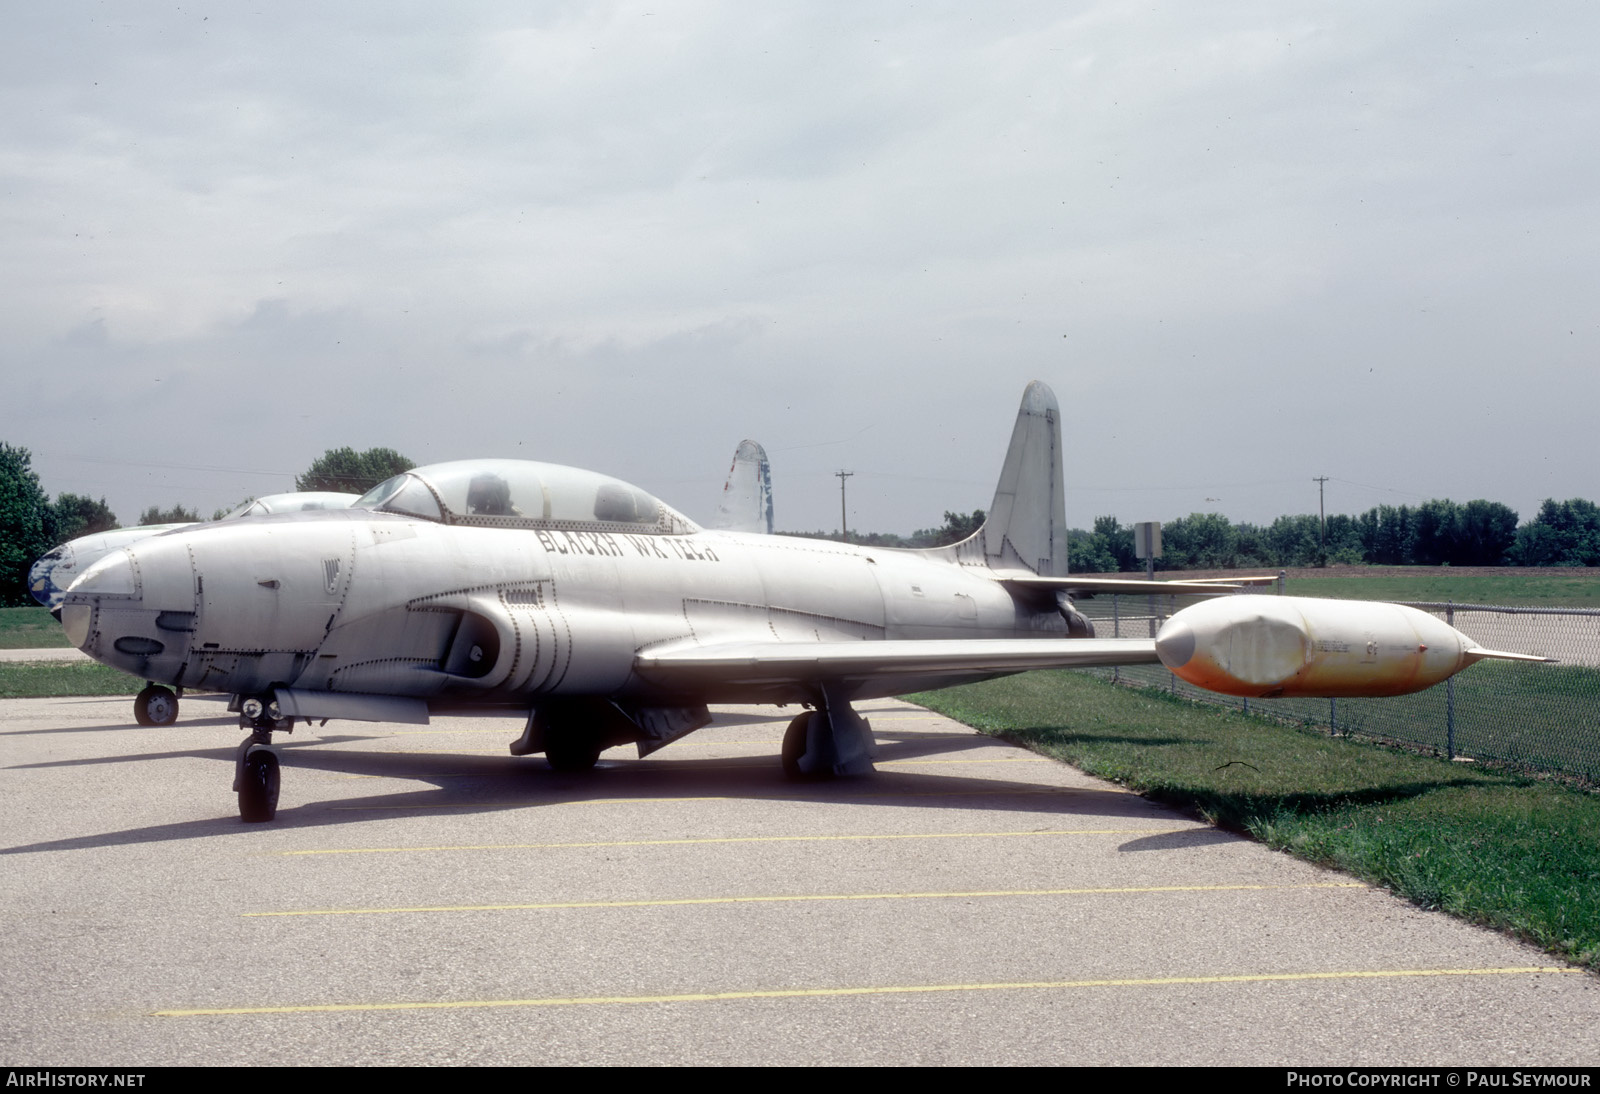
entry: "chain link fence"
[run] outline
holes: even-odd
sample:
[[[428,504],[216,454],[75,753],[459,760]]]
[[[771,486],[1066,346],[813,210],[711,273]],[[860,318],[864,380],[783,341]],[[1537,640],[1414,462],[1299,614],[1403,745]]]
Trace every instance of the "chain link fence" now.
[[[1600,611],[1413,602],[1408,605],[1431,613],[1490,649],[1537,654],[1558,659],[1557,665],[1487,661],[1477,663],[1444,683],[1414,695],[1377,699],[1240,699],[1194,688],[1158,665],[1088,670],[1123,684],[1164,689],[1182,697],[1230,707],[1330,732],[1386,740],[1426,749],[1451,758],[1478,759],[1569,775],[1600,785]],[[1100,596],[1077,604],[1102,637],[1150,637],[1170,614],[1195,601],[1185,596]]]

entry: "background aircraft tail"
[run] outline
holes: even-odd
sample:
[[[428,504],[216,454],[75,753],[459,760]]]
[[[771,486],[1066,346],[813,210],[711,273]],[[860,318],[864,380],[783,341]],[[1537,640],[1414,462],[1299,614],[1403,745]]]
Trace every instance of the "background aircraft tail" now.
[[[723,530],[772,534],[773,530],[773,507],[770,466],[765,450],[758,442],[747,439],[739,444],[713,518],[708,526]]]
[[[1033,380],[1025,390],[994,497],[983,526],[974,538],[990,567],[1002,571],[1025,570],[1040,576],[1066,576],[1068,563],[1062,463],[1060,413],[1056,397],[1045,383]]]

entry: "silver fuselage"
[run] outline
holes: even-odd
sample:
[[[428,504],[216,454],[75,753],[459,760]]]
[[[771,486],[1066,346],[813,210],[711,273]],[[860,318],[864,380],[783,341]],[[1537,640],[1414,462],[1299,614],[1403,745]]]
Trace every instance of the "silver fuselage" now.
[[[432,702],[527,706],[543,696],[605,696],[648,702],[806,701],[815,689],[805,680],[735,685],[652,680],[634,664],[640,652],[725,643],[1066,636],[1062,615],[1020,604],[993,576],[980,551],[960,546],[930,551],[902,551],[796,538],[712,531],[660,534],[466,527],[358,510],[241,520],[152,537],[102,560],[67,593],[62,619],[71,639],[91,656],[145,679],[179,687],[251,694],[277,688],[414,697]],[[888,675],[857,694],[885,695],[946,681]]]

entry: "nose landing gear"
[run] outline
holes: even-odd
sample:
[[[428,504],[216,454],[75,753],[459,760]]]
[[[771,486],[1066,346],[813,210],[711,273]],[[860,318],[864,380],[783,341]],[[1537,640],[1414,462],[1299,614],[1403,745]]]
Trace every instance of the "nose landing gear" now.
[[[272,732],[293,730],[293,718],[283,716],[274,697],[244,697],[239,705],[241,727],[252,734],[239,746],[233,790],[237,792],[240,818],[247,823],[272,821],[275,817],[281,786],[280,762],[272,744]]]

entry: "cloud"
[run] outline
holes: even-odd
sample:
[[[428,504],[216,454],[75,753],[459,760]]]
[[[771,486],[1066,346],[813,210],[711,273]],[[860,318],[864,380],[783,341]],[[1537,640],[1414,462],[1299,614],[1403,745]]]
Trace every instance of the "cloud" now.
[[[985,503],[1022,384],[1046,378],[1072,410],[1071,484],[1097,512],[1170,519],[1216,495],[1235,519],[1263,520],[1310,503],[1299,482],[1321,473],[1425,495],[1490,496],[1528,513],[1544,494],[1594,496],[1582,411],[1600,391],[1587,287],[1596,282],[1595,16],[1580,8],[1527,12],[1448,5],[1010,5],[832,8],[707,4],[274,6],[270,11],[112,11],[90,4],[19,10],[0,54],[1,365],[35,387],[0,416],[0,437],[34,447],[49,490],[117,494],[119,511],[176,499],[208,510],[250,491],[223,477],[138,471],[160,461],[294,473],[328,446],[389,444],[421,460],[494,453],[593,463],[695,509],[672,488],[714,490],[733,444],[754,435],[773,453],[780,524],[836,523],[837,467],[851,465],[865,523],[903,531]]]

